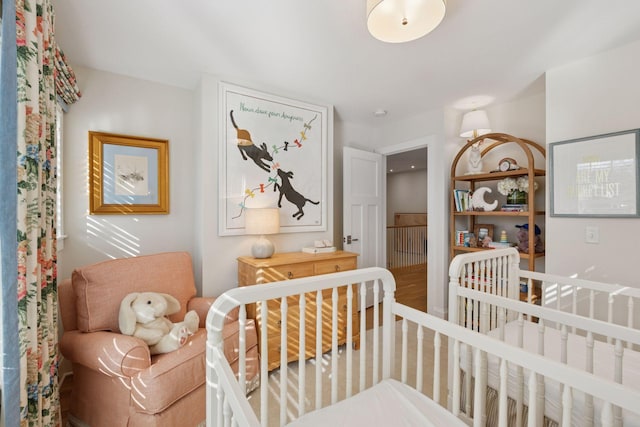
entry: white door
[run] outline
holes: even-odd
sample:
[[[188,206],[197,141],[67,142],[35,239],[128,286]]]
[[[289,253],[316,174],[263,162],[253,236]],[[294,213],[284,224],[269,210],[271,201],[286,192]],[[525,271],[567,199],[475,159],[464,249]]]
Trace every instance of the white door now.
[[[343,246],[344,250],[359,253],[358,268],[378,266],[385,267],[385,244],[386,236],[384,228],[386,214],[384,200],[384,157],[380,154],[344,147],[343,152]],[[367,290],[367,307],[373,304],[373,293]]]

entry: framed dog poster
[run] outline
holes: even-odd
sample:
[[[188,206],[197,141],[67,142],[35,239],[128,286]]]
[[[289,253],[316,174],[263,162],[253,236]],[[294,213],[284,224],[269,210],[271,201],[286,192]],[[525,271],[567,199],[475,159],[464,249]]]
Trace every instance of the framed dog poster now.
[[[330,172],[328,157],[331,141],[328,127],[328,107],[310,104],[257,91],[221,82],[219,88],[220,99],[219,208],[219,235],[244,235],[245,210],[253,208],[280,208],[280,233],[322,231],[327,229],[328,201],[327,177]]]

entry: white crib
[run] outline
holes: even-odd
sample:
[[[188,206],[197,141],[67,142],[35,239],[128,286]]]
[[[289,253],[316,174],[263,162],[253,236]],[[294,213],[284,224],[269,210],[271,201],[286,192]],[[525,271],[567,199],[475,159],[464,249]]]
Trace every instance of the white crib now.
[[[507,426],[507,366],[522,367],[528,379],[528,396],[538,396],[538,377],[561,384],[563,388],[563,409],[571,411],[574,391],[584,392],[603,402],[603,425],[613,425],[613,406],[632,412],[639,412],[640,393],[621,384],[599,378],[558,362],[550,362],[543,357],[476,332],[396,303],[394,299],[395,282],[388,270],[369,268],[230,290],[219,297],[211,308],[207,320],[207,426],[328,425],[336,426],[381,425],[485,425],[487,417],[484,404],[474,405],[473,411],[463,412],[459,404],[462,391],[460,358],[465,351],[476,360],[473,376],[478,379],[473,393],[475,402],[484,402],[487,388],[486,361],[490,356],[500,359],[498,421],[501,426]],[[241,324],[246,322],[246,304],[280,299],[281,317],[286,319],[287,297],[312,293],[321,308],[323,292],[318,290],[331,290],[333,331],[331,352],[306,360],[303,352],[299,360],[268,374],[266,360],[261,360],[261,387],[249,395],[245,395],[244,327],[240,327],[239,372],[234,374],[222,351],[222,330],[225,314],[239,305]],[[363,295],[369,282],[374,282],[373,330],[360,334],[360,350],[355,350],[349,337],[345,346],[337,346],[336,330],[338,311],[337,287],[347,286],[347,320],[358,306],[353,283]],[[535,398],[528,402],[528,426],[539,425],[541,421]],[[451,388],[452,404],[448,409],[441,405],[442,389]],[[452,355],[449,383],[445,384],[447,375],[441,376],[447,362],[446,350],[450,347]],[[366,328],[364,298],[361,294],[359,321],[363,332]],[[288,329],[299,325],[284,325],[281,332],[281,348],[287,348]],[[266,333],[262,331],[259,344],[263,353],[267,345]],[[322,311],[312,313],[300,306],[300,312],[308,316],[322,317]],[[279,375],[278,388],[268,379],[268,375]],[[260,397],[260,407],[255,411],[250,400]],[[275,399],[278,414],[269,414],[271,404]],[[304,326],[307,322],[301,321],[299,337],[305,337]],[[321,348],[322,332],[316,335],[317,347]],[[347,321],[347,337],[351,336],[352,323]],[[294,372],[295,364],[299,369],[295,379],[287,374]],[[425,378],[430,380],[432,386],[425,386]],[[316,372],[307,378],[305,371]],[[382,311],[377,307],[382,299]]]
[[[519,253],[512,248],[471,253],[456,256],[450,266],[449,303],[449,320],[468,328],[577,369],[620,384],[631,390],[640,391],[640,332],[634,321],[640,308],[640,290],[621,286],[527,271],[519,269]],[[562,389],[539,382],[537,404],[539,415],[545,414],[547,425],[556,425],[563,418]],[[589,396],[582,396],[576,399],[572,415],[573,425],[596,425],[603,406]],[[511,410],[516,413],[517,421],[523,417],[526,377],[512,368],[509,373],[512,384],[509,393]],[[640,418],[615,407],[615,425],[640,426]],[[490,388],[497,388],[498,360],[489,356],[487,368]],[[465,373],[473,370],[472,359],[463,352],[461,362]],[[471,393],[471,375],[465,377],[463,395]],[[535,304],[520,301],[522,286],[528,290],[525,299]],[[470,401],[465,401],[465,410],[470,411]],[[536,287],[541,290],[538,298],[534,291]],[[490,401],[489,408],[496,403]]]

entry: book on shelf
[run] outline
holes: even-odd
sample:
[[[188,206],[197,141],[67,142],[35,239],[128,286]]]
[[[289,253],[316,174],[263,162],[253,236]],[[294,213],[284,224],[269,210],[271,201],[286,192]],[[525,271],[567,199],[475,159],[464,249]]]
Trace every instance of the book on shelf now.
[[[454,189],[453,192],[454,198],[455,208],[457,212],[462,212],[471,210],[471,194],[469,190]]]
[[[524,212],[528,211],[528,204],[503,204],[501,207],[501,211],[506,212]]]
[[[465,237],[468,233],[468,230],[457,230],[456,233],[456,240],[455,245],[458,246],[464,246],[465,238]]]

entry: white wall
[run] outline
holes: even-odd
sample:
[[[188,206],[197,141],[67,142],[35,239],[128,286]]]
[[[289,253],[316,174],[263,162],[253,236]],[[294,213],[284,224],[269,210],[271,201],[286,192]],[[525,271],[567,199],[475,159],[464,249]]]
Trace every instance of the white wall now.
[[[419,213],[427,211],[427,169],[422,170],[393,173],[387,173],[387,225],[394,225],[394,213]]]
[[[427,189],[428,221],[428,291],[427,312],[443,318],[447,315],[448,252],[448,169],[453,151],[448,137],[451,119],[451,115],[448,111],[440,109],[428,111],[396,121],[390,117],[375,129],[370,145],[383,154],[389,154],[427,146],[428,151],[427,170],[428,191]],[[358,147],[357,143],[349,141],[351,146]]]
[[[194,246],[194,215],[193,202],[196,195],[193,183],[197,180],[192,166],[194,157],[193,104],[193,92],[186,90],[81,67],[74,67],[83,96],[64,117],[64,219],[66,238],[63,251],[59,255],[59,278],[68,278],[75,267],[112,258],[127,257],[164,251],[184,250],[192,253]],[[169,215],[89,215],[88,172],[88,134],[89,130],[165,139],[169,140],[170,211]]]
[[[638,81],[638,70],[640,66],[640,41],[591,57],[549,70],[546,77],[547,109],[547,139],[549,143],[570,139],[632,129],[640,127],[640,85]],[[558,218],[547,215],[547,272],[581,277],[639,287],[635,264],[638,258],[636,237],[640,235],[640,219],[584,218]],[[599,227],[600,244],[585,244],[585,230],[587,226]]]

